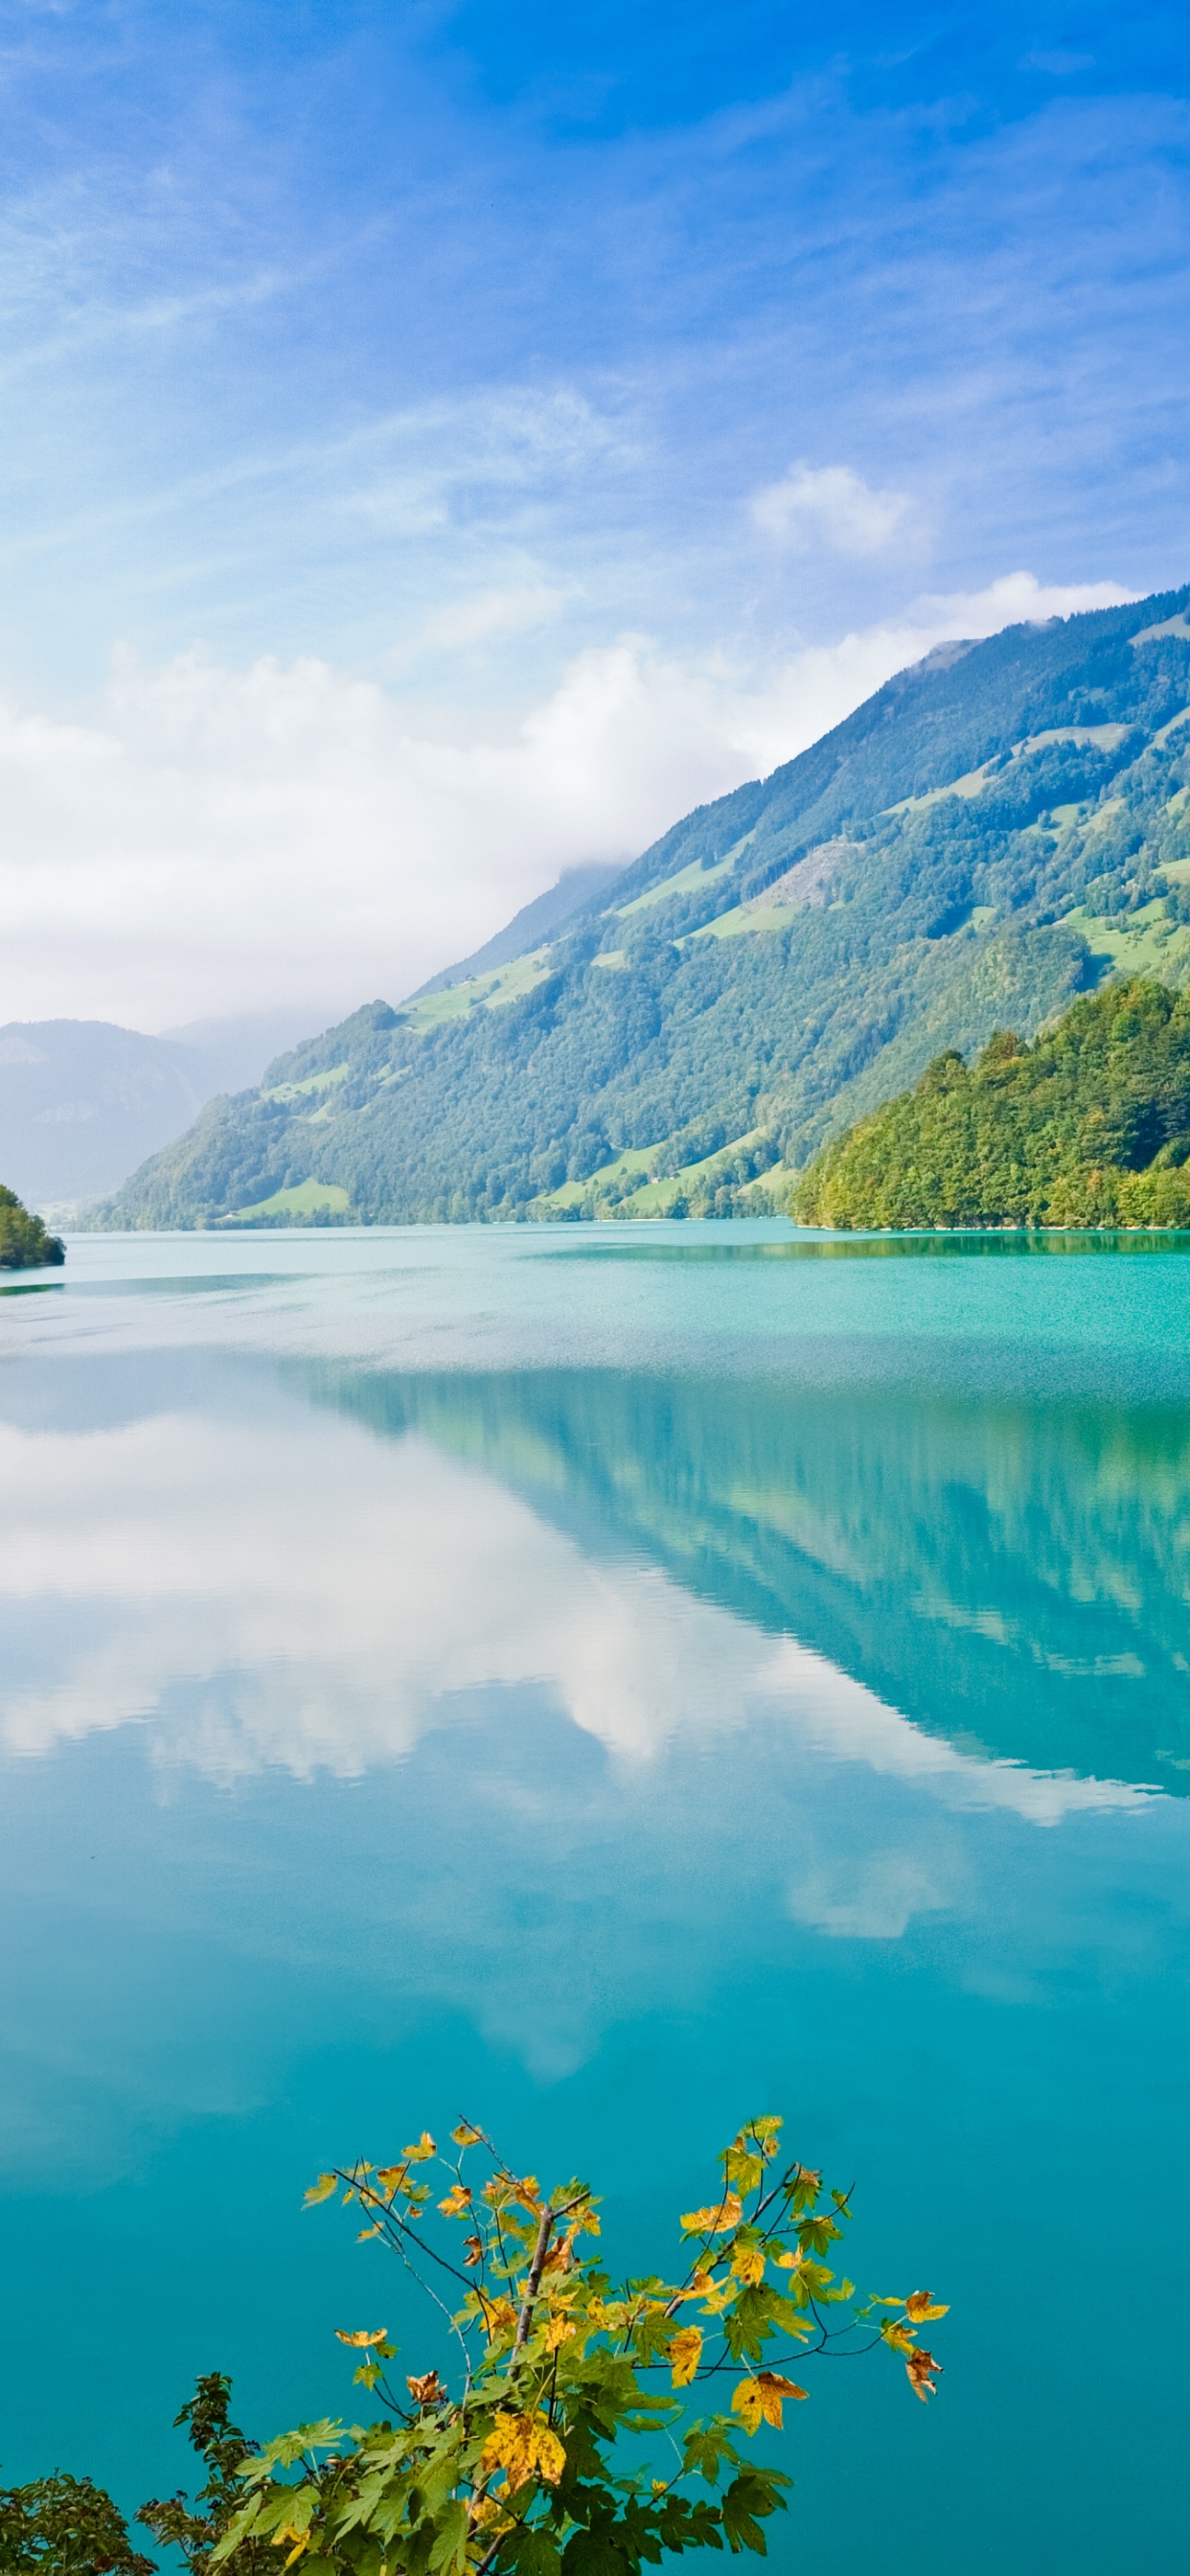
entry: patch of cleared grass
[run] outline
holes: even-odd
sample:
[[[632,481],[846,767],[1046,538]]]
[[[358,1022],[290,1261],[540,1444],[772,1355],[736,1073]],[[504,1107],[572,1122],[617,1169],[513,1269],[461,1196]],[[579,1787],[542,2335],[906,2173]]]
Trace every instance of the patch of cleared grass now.
[[[338,1185],[330,1185],[308,1180],[274,1192],[269,1198],[252,1206],[238,1209],[219,1221],[224,1224],[249,1223],[255,1220],[290,1217],[298,1220],[321,1214],[346,1215],[350,1204],[347,1190]]]

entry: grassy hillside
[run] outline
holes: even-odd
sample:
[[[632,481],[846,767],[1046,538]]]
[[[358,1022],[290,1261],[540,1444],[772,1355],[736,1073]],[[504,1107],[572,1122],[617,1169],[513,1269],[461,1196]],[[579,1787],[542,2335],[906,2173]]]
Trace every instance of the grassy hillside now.
[[[794,1185],[791,1210],[806,1223],[835,1227],[1189,1225],[1190,1221],[1190,997],[1135,978],[1073,1005],[1053,1031],[1026,1047],[1011,1033],[995,1035],[971,1069],[951,1050],[934,1060],[913,1091],[895,1098],[826,1149]]]
[[[403,1006],[376,1003],[272,1065],[261,1090],[213,1105],[179,1143],[148,1162],[108,1207],[105,1222],[132,1225],[293,1222],[369,1221],[729,1209],[787,1195],[791,1174],[833,1136],[914,1080],[941,1051],[977,1049],[1007,1024],[1027,1038],[1078,994],[1136,966],[1177,987],[1190,970],[1190,588],[1132,605],[943,649],[895,680],[798,760],[687,817],[556,934]]]

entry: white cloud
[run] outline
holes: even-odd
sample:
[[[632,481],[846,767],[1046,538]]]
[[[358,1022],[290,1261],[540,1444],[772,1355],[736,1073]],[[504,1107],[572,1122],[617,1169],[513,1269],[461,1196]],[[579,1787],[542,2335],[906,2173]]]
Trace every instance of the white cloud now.
[[[933,643],[1125,598],[1117,584],[1048,586],[1020,571],[976,593],[918,599],[900,618],[792,652],[778,667],[746,672],[722,659],[681,662],[634,635],[573,658],[554,688],[502,739],[412,724],[397,698],[313,658],[228,670],[195,650],[151,671],[125,656],[89,722],[0,703],[0,789],[7,821],[0,863],[0,1019],[95,1015],[153,1029],[215,1012],[298,1003],[316,1018],[381,994],[395,1001],[438,967],[475,946],[567,866],[592,858],[629,859],[685,811],[794,755]],[[485,594],[468,609],[474,638],[548,609],[546,598]]]
[[[817,467],[801,462],[792,465],[783,479],[756,492],[749,507],[755,524],[781,545],[800,552],[819,548],[861,559],[886,554],[895,542],[912,538],[914,515],[910,496],[897,491],[874,489],[848,466]]]

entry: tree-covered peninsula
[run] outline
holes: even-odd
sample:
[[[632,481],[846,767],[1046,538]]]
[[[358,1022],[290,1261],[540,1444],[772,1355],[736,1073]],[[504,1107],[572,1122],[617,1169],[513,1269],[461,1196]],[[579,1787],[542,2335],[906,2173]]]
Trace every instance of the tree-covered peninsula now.
[[[65,1258],[65,1249],[61,1239],[49,1233],[40,1217],[30,1212],[10,1188],[0,1185],[0,1270],[13,1270],[61,1265]]]
[[[912,1091],[902,1092],[825,1149],[805,1171],[793,1192],[790,1211],[804,1223],[840,1228],[1190,1226],[1190,997],[1137,977],[1076,1002],[1052,1031],[1026,1046],[1012,1033],[995,1033],[971,1066],[953,1049],[935,1058]]]

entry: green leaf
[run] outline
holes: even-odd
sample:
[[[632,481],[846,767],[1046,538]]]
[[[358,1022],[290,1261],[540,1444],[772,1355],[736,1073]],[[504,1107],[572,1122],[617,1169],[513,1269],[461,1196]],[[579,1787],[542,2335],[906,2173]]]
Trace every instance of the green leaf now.
[[[790,2483],[775,2473],[746,2467],[733,2481],[724,2496],[722,2506],[723,2525],[730,2549],[737,2554],[744,2547],[758,2555],[767,2555],[767,2543],[758,2518],[770,2516],[777,2508],[784,2509],[784,2500],[778,2492],[779,2485]]]
[[[563,2576],[629,2576],[629,2560],[604,2529],[586,2530],[580,2529],[575,2532],[568,2542],[562,2556]]]
[[[434,2576],[444,2576],[444,2571],[462,2568],[465,2564],[469,2525],[467,2506],[459,2500],[447,2504],[438,2518],[437,2531],[430,2550],[428,2564]]]
[[[683,2473],[698,2472],[710,2486],[717,2484],[721,2466],[725,2462],[734,2465],[739,2457],[733,2438],[735,2427],[723,2416],[713,2418],[705,2425],[696,2422],[687,2432],[683,2458]]]
[[[500,2567],[516,2568],[519,2576],[558,2576],[562,2563],[560,2552],[551,2534],[543,2528],[522,2526],[518,2533],[509,2536],[500,2553]]]
[[[801,2219],[796,2230],[799,2241],[804,2251],[820,2255],[825,2254],[831,2242],[840,2239],[841,2231],[833,2219],[826,2212]]]

